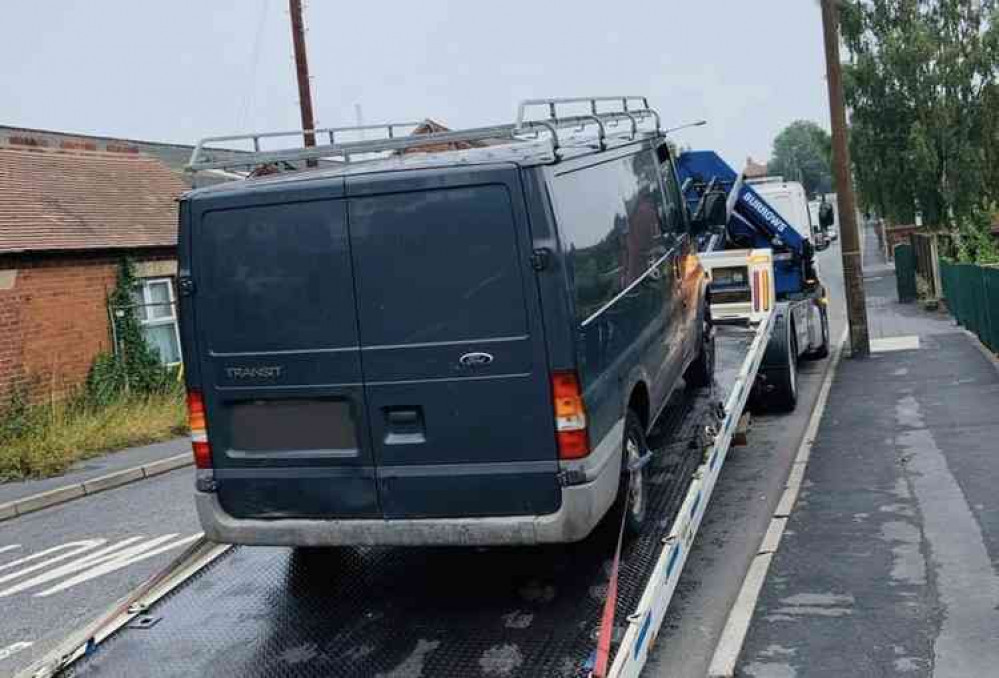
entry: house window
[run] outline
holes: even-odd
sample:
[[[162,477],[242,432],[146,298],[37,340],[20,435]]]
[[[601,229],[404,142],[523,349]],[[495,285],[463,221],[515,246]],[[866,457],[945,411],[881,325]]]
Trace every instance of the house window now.
[[[142,280],[132,294],[136,305],[136,315],[142,326],[147,344],[158,352],[161,362],[165,365],[175,365],[181,363],[181,357],[173,281],[169,278],[153,278]]]

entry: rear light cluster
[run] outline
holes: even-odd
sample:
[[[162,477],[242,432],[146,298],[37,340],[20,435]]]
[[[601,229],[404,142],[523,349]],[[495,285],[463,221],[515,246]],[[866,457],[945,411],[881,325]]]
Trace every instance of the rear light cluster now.
[[[590,450],[585,409],[578,377],[574,372],[555,372],[552,377],[552,385],[559,457],[564,460],[578,459],[587,456]]]
[[[205,411],[202,393],[197,390],[190,390],[187,395],[188,421],[195,465],[197,469],[212,469],[211,449],[208,441]]]
[[[770,275],[769,270],[763,270],[753,271],[753,308],[754,312],[769,310],[771,305],[770,294]]]

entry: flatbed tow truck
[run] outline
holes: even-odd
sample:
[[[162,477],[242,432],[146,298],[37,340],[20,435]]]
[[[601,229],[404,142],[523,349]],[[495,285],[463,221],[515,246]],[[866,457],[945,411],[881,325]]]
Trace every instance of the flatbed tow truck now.
[[[775,294],[772,251],[792,253],[785,261],[795,262],[801,251],[769,231],[775,224],[746,217],[756,201],[745,202],[738,178],[720,176],[712,163],[688,162],[681,178],[693,214],[726,225],[704,244],[703,265],[721,275],[716,304],[716,375],[713,387],[674,395],[658,421],[649,445],[659,450],[650,465],[650,517],[642,534],[626,542],[614,567],[619,528],[608,519],[581,543],[539,548],[377,548],[304,549],[235,546],[200,540],[162,571],[20,675],[27,676],[424,676],[639,676],[650,653],[748,402],[792,410],[793,369],[800,354],[822,355],[820,344],[795,342],[822,332],[813,320],[822,317],[822,299],[813,293]],[[725,250],[735,220],[763,232],[771,249]],[[606,608],[614,609],[613,626],[600,633]]]

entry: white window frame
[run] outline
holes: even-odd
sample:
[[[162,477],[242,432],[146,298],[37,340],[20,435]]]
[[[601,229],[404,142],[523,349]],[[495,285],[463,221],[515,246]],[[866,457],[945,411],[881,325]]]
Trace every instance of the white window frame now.
[[[174,282],[173,277],[156,277],[154,278],[142,278],[138,280],[142,302],[142,312],[139,316],[139,321],[142,328],[172,325],[179,356],[180,354],[180,343],[179,326],[176,313],[176,300]],[[152,302],[151,288],[154,284],[166,284],[168,291],[168,307],[170,315],[158,318],[149,318],[153,314],[147,311],[154,306],[161,307],[162,303]],[[162,363],[168,367],[180,366],[181,361]]]

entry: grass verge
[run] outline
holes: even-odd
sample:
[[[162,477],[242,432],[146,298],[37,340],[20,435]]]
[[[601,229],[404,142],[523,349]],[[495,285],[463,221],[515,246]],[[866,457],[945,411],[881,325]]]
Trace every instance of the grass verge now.
[[[79,460],[98,456],[108,451],[165,440],[186,433],[186,408],[182,392],[177,389],[168,392],[121,397],[108,404],[99,406],[84,402],[74,402],[44,406],[13,408],[0,416],[0,482],[28,478],[41,478],[57,475]]]

